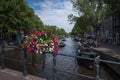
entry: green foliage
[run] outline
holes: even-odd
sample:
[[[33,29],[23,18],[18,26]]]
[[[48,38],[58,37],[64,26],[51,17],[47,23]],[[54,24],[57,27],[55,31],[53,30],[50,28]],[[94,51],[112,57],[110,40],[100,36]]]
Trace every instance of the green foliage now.
[[[70,19],[74,21],[75,21],[75,26],[73,27],[77,26],[78,27],[79,25],[79,32],[83,33],[84,31],[84,33],[89,31],[93,29],[97,31],[100,29],[102,23],[105,22],[105,18],[106,19],[109,8],[107,4],[105,4],[104,0],[71,0],[72,4],[73,2],[73,7],[76,12],[78,12],[79,17],[77,18],[79,19]],[[72,17],[70,18],[76,18],[74,17],[70,16]]]
[[[67,34],[63,28],[59,28],[56,26],[45,25],[44,30],[44,31],[51,32],[52,32],[57,35],[66,35]]]
[[[44,25],[40,18],[36,15],[35,14],[34,10],[28,6],[26,2],[24,1],[26,0],[1,0],[0,5],[0,29],[5,29],[7,33],[5,34],[14,33],[18,33],[20,31],[26,31],[31,29],[32,30],[42,31],[53,32],[57,35],[64,34],[66,34],[65,30],[61,28],[60,30],[58,27],[54,26]]]
[[[108,3],[108,5],[110,8],[108,12],[109,15],[119,16],[118,17],[120,16],[120,0],[104,0],[107,5]]]
[[[66,35],[67,34],[63,28],[58,29],[60,28],[58,28],[56,31],[56,34],[59,35]]]
[[[31,28],[38,29],[38,30],[42,28],[43,28],[43,24],[39,17],[35,15],[35,14],[32,8],[29,7],[25,1],[26,0],[1,0],[0,5],[0,29],[6,28],[5,29],[9,32],[16,32],[21,30],[25,30]]]

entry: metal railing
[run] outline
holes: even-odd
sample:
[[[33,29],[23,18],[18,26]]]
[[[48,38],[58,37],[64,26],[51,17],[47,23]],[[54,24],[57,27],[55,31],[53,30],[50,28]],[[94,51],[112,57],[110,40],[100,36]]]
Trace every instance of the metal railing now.
[[[71,74],[80,76],[85,77],[90,79],[99,80],[100,79],[99,74],[99,63],[102,62],[114,64],[120,65],[120,62],[117,62],[105,60],[100,59],[100,56],[95,57],[94,59],[92,58],[88,58],[74,55],[60,54],[62,53],[57,54],[54,52],[52,53],[53,59],[53,68],[50,69],[53,69],[53,80],[55,79],[56,70],[57,71],[59,71]],[[69,57],[79,58],[84,59],[95,61],[94,62],[95,67],[94,65],[95,69],[94,67],[95,75],[96,76],[90,76],[82,74],[74,73],[69,72],[56,69],[56,65],[57,55]],[[24,51],[23,55],[24,53],[24,60],[23,61],[12,59],[9,60],[11,60],[24,63],[24,67],[23,74],[25,76],[27,76],[28,72],[27,70],[27,66],[28,64],[32,64],[33,63],[28,63],[27,58],[27,54],[26,49],[12,46],[5,46],[4,42],[2,45],[1,43],[1,69],[5,69],[5,59],[10,59],[8,58],[6,58],[5,55],[5,47],[16,48],[18,48]],[[46,57],[46,53],[50,53],[49,52],[45,52],[43,55],[43,62],[42,67],[43,69],[48,67],[45,66],[45,64]],[[34,65],[38,65],[40,64],[36,64]]]
[[[44,70],[45,66],[45,61],[46,55],[47,54],[43,53],[43,63],[42,61],[43,64],[42,65],[34,63],[35,64],[32,63],[34,59],[33,55],[34,56],[33,54],[32,57],[32,62],[28,62],[27,57],[27,53],[26,49],[21,47],[15,46],[5,46],[5,44],[3,41],[1,45],[0,43],[0,52],[1,56],[0,54],[1,62],[1,66],[0,64],[1,68],[1,69],[5,69],[6,67],[6,63],[5,65],[6,61],[4,60],[8,60],[13,61],[20,63],[23,63],[23,68],[24,66],[23,71],[23,76],[27,76],[28,74],[28,70],[27,66],[28,64],[32,65],[36,65],[42,67]],[[23,51],[22,56],[23,54],[23,60],[19,60],[11,58],[5,56],[5,51],[6,53],[5,48],[11,48],[18,49]]]
[[[57,55],[69,57],[79,58],[83,59],[90,60],[94,61],[94,66],[95,76],[90,76],[82,74],[78,73],[80,74],[76,73],[72,73],[64,71],[61,72],[63,72],[72,74],[77,75],[91,79],[98,80],[100,80],[99,71],[99,67],[100,69],[99,63],[102,62],[114,64],[120,65],[120,62],[111,61],[105,60],[100,59],[100,56],[99,55],[93,59],[94,58],[90,58],[78,56],[72,55],[63,54],[59,54]],[[57,70],[55,67],[56,65],[56,58],[57,60],[56,55],[57,54],[53,53],[53,67],[54,65],[53,70],[53,75],[54,75],[56,70],[58,71],[62,71],[61,70]],[[54,80],[54,76],[53,76],[53,80]]]
[[[99,56],[94,59],[93,58],[89,58],[78,56],[73,55],[61,54],[57,54],[61,56],[71,57],[85,59],[90,60],[94,60],[95,61],[95,65],[96,71],[95,69],[96,76],[95,77],[82,74],[78,73],[80,74],[76,73],[73,73],[65,71],[59,70],[58,70],[55,68],[56,64],[56,58],[57,60],[56,55],[57,57],[56,53],[53,53],[53,72],[54,70],[53,75],[55,74],[55,71],[59,71],[71,74],[80,76],[85,77],[91,79],[99,80],[99,64],[98,66],[99,62]],[[53,79],[54,80],[54,76]]]
[[[26,49],[15,46],[6,46],[5,45],[4,41],[0,46],[1,46],[1,69],[5,69],[6,68],[5,65],[6,67],[5,63],[5,59],[7,59],[13,61],[24,63],[24,67],[23,74],[25,76],[27,76],[28,72],[27,71],[27,56]],[[23,61],[9,58],[7,57],[5,57],[5,49],[6,47],[9,48],[15,48],[23,50],[24,51],[23,55],[24,53],[24,60]]]

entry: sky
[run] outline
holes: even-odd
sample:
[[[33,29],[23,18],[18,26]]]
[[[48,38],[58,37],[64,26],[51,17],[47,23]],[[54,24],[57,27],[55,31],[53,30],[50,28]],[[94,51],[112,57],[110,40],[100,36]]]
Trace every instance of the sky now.
[[[74,24],[69,24],[68,20],[68,16],[69,14],[73,14],[75,15],[74,11],[72,9],[72,2],[71,4],[70,0],[26,0],[28,5],[32,8],[34,9],[36,15],[38,15],[44,24],[49,25],[53,25],[54,27],[54,25],[60,28],[62,28],[67,32],[71,32],[72,29]]]

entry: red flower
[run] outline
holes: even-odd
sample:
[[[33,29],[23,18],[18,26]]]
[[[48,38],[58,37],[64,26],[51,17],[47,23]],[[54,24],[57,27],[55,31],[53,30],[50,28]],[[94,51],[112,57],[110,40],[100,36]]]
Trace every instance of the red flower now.
[[[40,45],[40,49],[43,49],[44,48],[42,44]]]

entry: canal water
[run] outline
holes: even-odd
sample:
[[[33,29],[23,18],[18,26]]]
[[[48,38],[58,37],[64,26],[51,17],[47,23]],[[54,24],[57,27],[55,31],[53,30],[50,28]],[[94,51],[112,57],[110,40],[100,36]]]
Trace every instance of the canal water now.
[[[79,65],[77,65],[76,60],[74,57],[69,57],[58,55],[57,56],[56,67],[54,67],[58,70],[55,71],[55,80],[93,80],[91,79],[85,78],[77,75],[69,74],[70,73],[76,73],[79,74],[79,73],[91,76],[95,76],[95,74],[93,70],[90,70],[83,66]],[[40,64],[34,66],[30,64],[28,66],[28,73],[33,75],[45,78],[48,80],[53,80],[53,56],[50,54],[46,54],[45,68],[44,69],[41,67],[42,63],[42,58],[41,56],[43,55],[37,54],[36,57],[36,64]],[[73,39],[69,37],[70,38],[66,38],[66,41],[64,41],[66,45],[65,47],[61,48],[59,48],[59,53],[63,54],[72,55],[76,55],[76,53],[75,52],[78,46],[76,42],[74,41],[73,40]],[[6,57],[8,57],[13,59],[22,60],[23,62],[23,51],[19,50],[20,49],[16,49],[14,50],[13,50],[6,52]],[[6,60],[6,67],[17,70],[23,72],[23,63],[16,62],[11,60]],[[114,80],[109,73],[103,66],[100,66],[100,76],[101,80]],[[31,54],[27,54],[28,58],[28,62],[32,62],[31,58],[32,56]],[[70,72],[68,73],[65,72]]]

